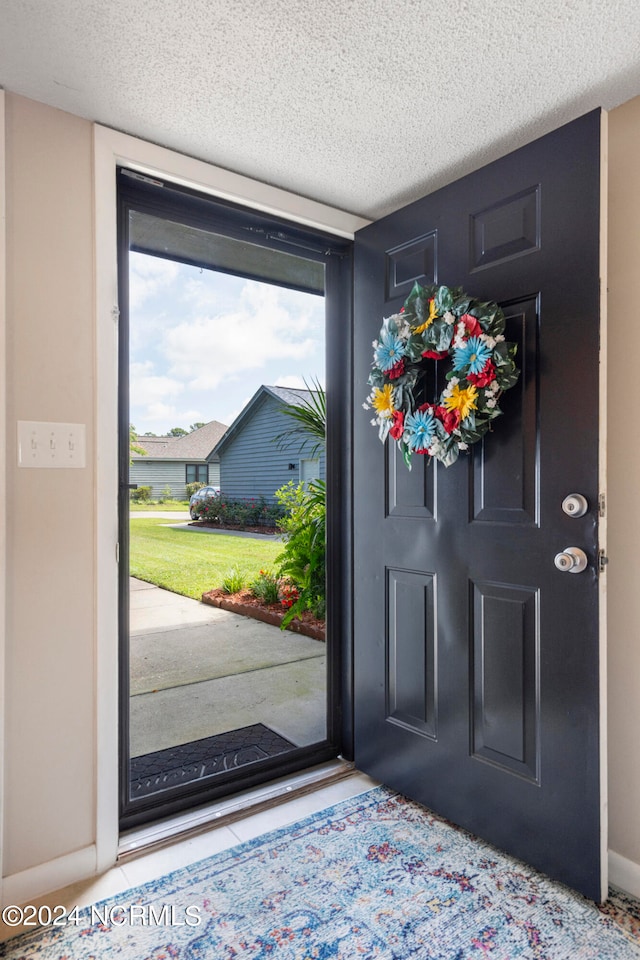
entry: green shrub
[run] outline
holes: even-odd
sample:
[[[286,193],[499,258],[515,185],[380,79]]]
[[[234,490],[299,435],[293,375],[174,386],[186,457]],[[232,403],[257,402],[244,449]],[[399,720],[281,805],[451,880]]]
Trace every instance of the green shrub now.
[[[165,502],[172,498],[172,491],[170,485],[167,484],[163,489],[162,495],[159,502]]]
[[[225,593],[229,594],[233,594],[238,592],[244,588],[244,578],[238,567],[235,567],[228,571],[222,581],[222,588]]]
[[[278,523],[285,536],[284,550],[277,558],[279,576],[290,581],[298,593],[297,599],[289,589],[286,601],[293,600],[283,621],[283,628],[298,614],[308,608],[316,618],[324,618],[326,610],[326,489],[324,481],[316,480],[307,485],[290,482],[275,493],[280,504],[285,510],[285,515]]]
[[[201,520],[213,523],[221,523],[221,498],[219,494],[215,494],[207,497],[198,504],[198,515]]]
[[[267,504],[264,497],[245,499],[235,499],[226,497],[222,494],[217,494],[205,499],[198,507],[198,511],[202,520],[222,525],[253,526],[264,526],[273,527],[284,514],[284,509],[276,504]]]
[[[261,569],[257,578],[249,585],[249,589],[253,595],[264,603],[271,604],[279,602],[279,581],[277,576],[269,571]]]
[[[185,488],[186,492],[186,498],[190,499],[193,494],[195,493],[205,485],[202,481],[194,481],[186,484]]]
[[[138,486],[138,487],[130,491],[130,499],[136,502],[146,502],[151,499],[152,487],[150,486]]]

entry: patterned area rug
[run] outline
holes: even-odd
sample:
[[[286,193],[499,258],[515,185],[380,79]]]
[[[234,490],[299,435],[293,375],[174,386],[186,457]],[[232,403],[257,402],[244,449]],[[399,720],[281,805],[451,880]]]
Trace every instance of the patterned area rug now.
[[[274,958],[281,960],[368,960],[477,960],[637,960],[640,956],[640,905],[634,900],[617,894],[601,908],[502,854],[421,807],[384,788],[377,788],[281,830],[275,831],[82,912],[79,925],[21,936],[0,947],[0,956],[10,960],[96,960],[226,960]]]
[[[295,745],[262,723],[258,723],[221,734],[132,758],[130,765],[130,797],[134,799],[154,793],[164,789],[232,769],[295,749]]]

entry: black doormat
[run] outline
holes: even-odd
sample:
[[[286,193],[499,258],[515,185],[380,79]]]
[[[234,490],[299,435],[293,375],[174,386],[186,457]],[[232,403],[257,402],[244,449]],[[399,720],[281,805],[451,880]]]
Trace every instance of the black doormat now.
[[[258,723],[235,730],[133,758],[130,762],[130,798],[134,799],[218,773],[227,771],[295,749],[295,745],[263,724]]]

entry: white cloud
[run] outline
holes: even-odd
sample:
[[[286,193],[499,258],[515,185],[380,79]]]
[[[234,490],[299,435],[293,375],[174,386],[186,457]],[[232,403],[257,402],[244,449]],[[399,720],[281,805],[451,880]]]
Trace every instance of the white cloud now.
[[[131,254],[132,297],[130,340],[131,419],[142,432],[166,433],[173,425],[188,428],[192,422],[216,419],[231,424],[261,383],[300,387],[324,371],[324,298],[142,255]]]
[[[168,361],[169,374],[186,382],[193,389],[212,389],[223,382],[240,378],[244,371],[260,369],[273,359],[300,361],[321,353],[323,330],[323,301],[273,286],[251,281],[245,282],[233,310],[224,310],[215,293],[202,282],[193,279],[189,285],[189,297],[200,312],[197,316],[183,321],[164,332],[159,348]]]
[[[147,405],[144,411],[144,415],[145,423],[149,423],[157,425],[175,421],[177,426],[177,408],[173,405],[160,402],[155,402]],[[169,428],[163,426],[160,430],[161,434],[165,433]]]
[[[144,302],[175,282],[180,268],[176,262],[133,252],[130,254],[129,291],[129,302],[131,310],[141,306]]]
[[[283,375],[276,377],[274,385],[292,389],[306,389],[303,377],[298,375]]]
[[[315,380],[319,380],[320,384],[324,389],[324,379],[322,376],[311,378],[305,377],[298,375],[279,375],[274,381],[274,385],[294,389],[313,389]]]
[[[130,396],[132,405],[139,406],[149,405],[158,401],[164,400],[168,397],[176,397],[183,393],[185,388],[184,383],[177,379],[164,375],[154,375],[154,364],[150,361],[135,362],[130,365]]]

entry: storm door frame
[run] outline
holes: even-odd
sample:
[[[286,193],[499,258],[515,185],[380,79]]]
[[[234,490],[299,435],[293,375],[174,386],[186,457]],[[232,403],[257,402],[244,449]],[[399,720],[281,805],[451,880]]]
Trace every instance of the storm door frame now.
[[[118,569],[119,679],[119,823],[120,831],[175,814],[335,758],[353,758],[352,689],[352,499],[351,495],[352,261],[353,241],[187,188],[167,180],[153,178],[119,167],[117,173],[118,287],[119,313],[118,336],[118,469],[119,565]],[[128,491],[129,439],[129,363],[128,214],[132,209],[273,249],[324,264],[327,424],[326,458],[327,490],[327,740],[237,770],[183,785],[132,802],[128,795],[129,761],[129,514]]]

